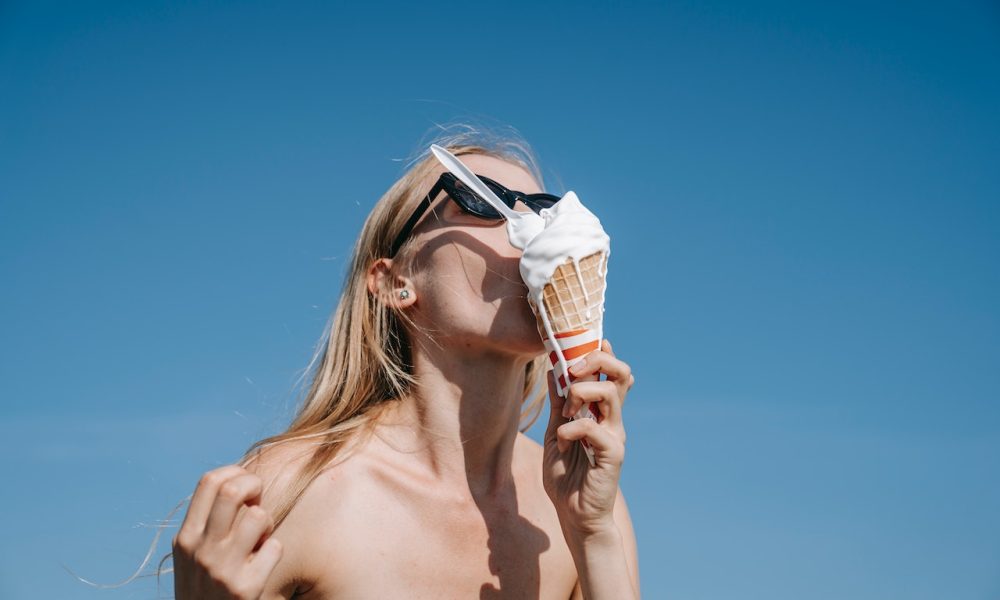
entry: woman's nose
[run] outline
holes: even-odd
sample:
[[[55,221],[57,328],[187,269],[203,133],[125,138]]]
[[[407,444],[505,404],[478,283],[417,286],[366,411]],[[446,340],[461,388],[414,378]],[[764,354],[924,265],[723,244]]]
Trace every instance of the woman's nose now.
[[[531,210],[524,202],[519,199],[515,202],[514,206],[514,210],[520,212],[530,212]]]

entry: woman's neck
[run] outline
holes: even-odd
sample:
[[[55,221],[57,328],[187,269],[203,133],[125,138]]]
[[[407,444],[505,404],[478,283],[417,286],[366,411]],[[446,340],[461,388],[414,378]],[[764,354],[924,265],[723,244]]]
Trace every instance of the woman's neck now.
[[[525,368],[530,359],[493,352],[463,350],[418,343],[413,350],[414,371],[420,381],[412,395],[402,400],[380,423],[380,436],[393,446],[404,451],[442,485],[471,493],[475,499],[499,493],[512,482],[512,462],[522,404]]]

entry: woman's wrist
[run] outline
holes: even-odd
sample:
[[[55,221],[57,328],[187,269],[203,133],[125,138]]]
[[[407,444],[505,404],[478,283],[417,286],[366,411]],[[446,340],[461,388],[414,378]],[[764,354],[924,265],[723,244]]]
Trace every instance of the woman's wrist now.
[[[620,532],[612,516],[597,520],[591,520],[583,523],[560,520],[564,535],[568,541],[591,544],[605,542],[614,542],[620,539]]]
[[[578,527],[563,527],[564,534],[578,572],[578,578],[585,598],[597,600],[619,600],[639,597],[631,581],[625,556],[623,536],[615,523],[610,518],[608,523],[596,524],[582,529]]]

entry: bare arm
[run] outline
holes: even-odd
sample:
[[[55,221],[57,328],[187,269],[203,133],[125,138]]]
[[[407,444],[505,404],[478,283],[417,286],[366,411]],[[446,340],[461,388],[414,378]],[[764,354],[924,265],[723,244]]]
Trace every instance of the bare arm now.
[[[564,528],[564,534],[577,567],[579,579],[571,600],[624,599],[623,590],[630,590],[633,598],[640,598],[636,539],[624,497],[619,489],[614,511],[614,520],[603,529],[583,533]]]

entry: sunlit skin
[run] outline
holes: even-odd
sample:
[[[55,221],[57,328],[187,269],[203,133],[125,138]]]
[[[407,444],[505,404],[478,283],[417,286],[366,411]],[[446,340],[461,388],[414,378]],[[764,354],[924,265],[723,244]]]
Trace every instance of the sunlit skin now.
[[[510,245],[503,221],[487,221],[466,213],[442,193],[414,229],[415,265],[409,278],[388,258],[373,262],[367,276],[368,291],[407,313],[419,327],[410,332],[414,370],[421,382],[412,395],[393,403],[371,439],[350,449],[350,459],[324,471],[271,536],[280,541],[281,557],[267,579],[262,598],[543,598],[547,599],[639,597],[635,537],[618,481],[626,444],[621,407],[634,379],[627,364],[616,358],[608,343],[588,356],[576,375],[604,373],[606,380],[573,384],[568,402],[571,413],[585,402],[597,402],[603,416],[600,424],[590,420],[570,421],[563,416],[564,405],[549,381],[550,415],[543,447],[518,431],[525,366],[544,350],[517,266],[521,251]],[[472,170],[528,194],[543,191],[527,170],[483,154],[460,156]],[[278,487],[303,460],[303,449],[291,444],[271,450],[255,471],[265,480],[276,478]],[[233,498],[251,499],[261,492],[254,476],[219,469],[245,484]],[[590,467],[578,440],[586,435],[596,449],[598,465]],[[420,189],[429,189],[442,171],[438,169],[423,181]],[[271,493],[261,500],[266,509],[275,498]]]

